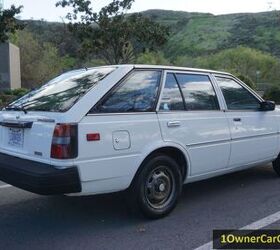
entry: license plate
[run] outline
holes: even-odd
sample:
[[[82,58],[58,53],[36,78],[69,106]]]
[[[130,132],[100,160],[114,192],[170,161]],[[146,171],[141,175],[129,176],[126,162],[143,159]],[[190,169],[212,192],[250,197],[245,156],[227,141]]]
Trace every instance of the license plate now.
[[[9,128],[8,133],[8,144],[15,147],[23,147],[24,137],[24,133],[23,129],[21,129]]]

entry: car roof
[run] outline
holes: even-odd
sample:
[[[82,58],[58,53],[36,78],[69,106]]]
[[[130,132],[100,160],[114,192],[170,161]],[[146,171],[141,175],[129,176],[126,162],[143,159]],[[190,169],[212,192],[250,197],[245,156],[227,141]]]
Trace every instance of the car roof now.
[[[116,65],[114,66],[121,67],[132,67],[138,69],[162,69],[166,70],[183,71],[191,71],[207,73],[220,74],[225,75],[232,76],[232,74],[226,72],[218,71],[203,69],[196,68],[180,67],[175,66],[159,65],[155,65],[129,64],[126,64],[122,65]]]

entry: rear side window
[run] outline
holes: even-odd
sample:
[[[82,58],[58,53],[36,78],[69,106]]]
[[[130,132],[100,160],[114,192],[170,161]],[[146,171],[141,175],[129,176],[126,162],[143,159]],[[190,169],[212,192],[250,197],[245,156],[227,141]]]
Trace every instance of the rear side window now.
[[[162,95],[160,106],[160,110],[165,111],[176,111],[185,110],[184,105],[183,99],[177,82],[175,77],[173,73],[168,73],[166,79],[165,84]]]
[[[232,79],[228,78],[218,77],[216,77],[218,84],[221,89],[225,99],[227,106],[228,110],[258,110],[260,107],[260,103],[254,95],[252,94],[246,89],[238,83]]]
[[[90,113],[112,113],[135,112],[146,112],[153,111],[155,108],[157,98],[160,84],[161,71],[148,70],[146,71],[142,70],[138,70],[133,72],[119,85],[114,89],[98,104],[92,109]]]
[[[106,67],[102,68],[96,68],[87,70],[85,69],[66,73],[58,77],[39,88],[27,94],[21,98],[17,100],[4,109],[8,110],[19,109],[24,109],[30,111],[64,112],[68,110],[83,96],[92,88],[107,76],[115,70],[115,67]]]
[[[209,78],[207,75],[189,74],[183,74],[179,73],[181,74],[176,74],[177,79],[184,96],[187,111],[188,110],[194,111],[205,110],[219,110],[219,106],[216,94]]]

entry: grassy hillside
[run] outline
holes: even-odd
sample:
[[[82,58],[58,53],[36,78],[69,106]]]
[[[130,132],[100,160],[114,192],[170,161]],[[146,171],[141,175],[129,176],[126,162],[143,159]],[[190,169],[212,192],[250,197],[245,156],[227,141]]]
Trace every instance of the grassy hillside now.
[[[154,10],[149,10],[142,13],[146,16],[162,24],[169,26],[171,31],[170,39],[164,50],[166,57],[172,60],[179,56],[185,55],[194,56],[208,55],[225,49],[232,48],[242,45],[243,46],[257,49],[271,54],[280,58],[280,12],[268,12],[249,14],[239,14],[221,15],[215,16],[211,14],[203,13],[193,13],[178,11]],[[57,46],[61,52],[70,54],[77,48],[77,42],[70,37],[71,35],[64,28],[64,24],[58,23],[49,23],[42,21],[27,21],[27,25],[26,29],[34,34],[36,38],[44,42],[50,42]],[[72,43],[66,42],[65,39],[71,39]]]
[[[233,48],[241,45],[247,47],[249,47],[268,52],[280,58],[280,12],[268,12],[249,14],[239,14],[221,15],[215,16],[211,14],[192,13],[160,10],[150,10],[142,13],[161,23],[170,26],[172,34],[168,43],[164,51],[168,57],[174,58],[180,55],[188,55],[195,56],[206,55],[217,52],[224,49]]]
[[[277,84],[280,89],[280,12],[268,12],[249,14],[214,15],[207,13],[192,13],[179,11],[149,10],[142,14],[170,28],[170,38],[166,45],[159,51],[152,51],[137,55],[133,62],[155,64],[172,64],[183,66],[205,68],[228,71],[237,75],[242,75],[263,86],[268,86]],[[81,57],[80,42],[69,32],[65,24],[42,21],[27,20],[25,29],[12,38],[11,41],[18,45],[21,50],[22,76],[23,86],[29,88],[37,85],[66,70],[86,66],[88,67],[105,63],[91,54],[88,58]]]
[[[177,23],[183,22],[188,19],[198,17],[209,17],[213,16],[212,14],[208,13],[201,13],[189,12],[179,11],[165,10],[161,10],[153,9],[151,10],[150,10],[142,12],[143,15],[156,21],[161,23],[161,24],[170,26],[175,25],[179,24]]]

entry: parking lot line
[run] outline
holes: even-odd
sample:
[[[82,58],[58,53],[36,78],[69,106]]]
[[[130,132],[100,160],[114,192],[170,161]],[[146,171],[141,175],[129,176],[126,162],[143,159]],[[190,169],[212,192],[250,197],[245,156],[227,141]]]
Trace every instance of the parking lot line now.
[[[240,230],[256,230],[261,229],[270,225],[280,220],[280,211],[277,212],[264,218],[245,226],[245,227],[240,228]],[[209,242],[195,249],[196,250],[208,250],[213,249],[212,247],[213,243],[212,241]]]
[[[10,185],[2,185],[1,187],[0,185],[0,189],[9,188],[13,186]]]

